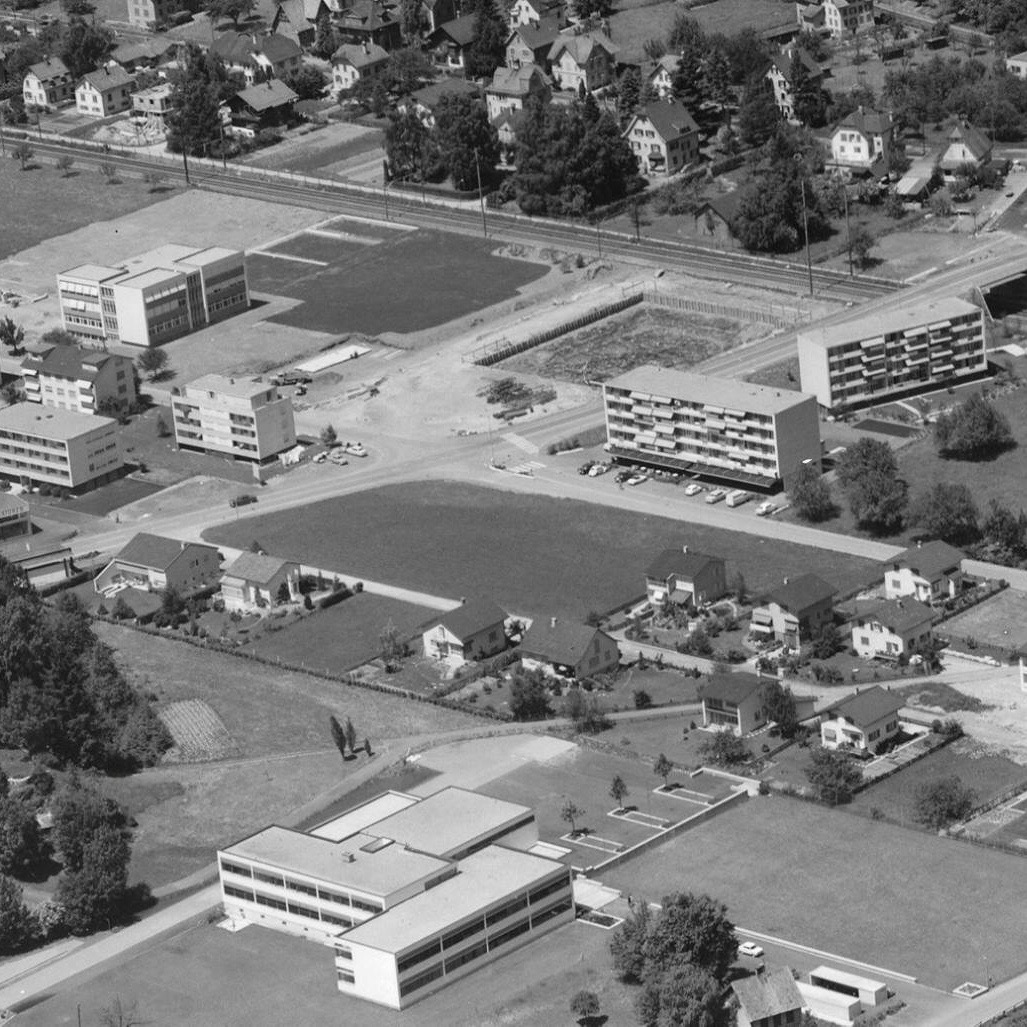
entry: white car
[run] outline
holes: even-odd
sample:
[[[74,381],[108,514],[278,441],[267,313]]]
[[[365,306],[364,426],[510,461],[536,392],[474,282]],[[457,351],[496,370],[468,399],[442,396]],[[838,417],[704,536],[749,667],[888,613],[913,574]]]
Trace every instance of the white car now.
[[[771,515],[777,511],[776,505],[769,501],[764,501],[757,506],[755,511],[756,515],[762,517]]]
[[[704,492],[703,486],[695,482],[691,482],[684,490],[684,494],[687,496],[694,496]]]
[[[714,488],[706,497],[705,502],[709,504],[714,504],[723,500],[728,492],[722,488]]]
[[[593,476],[591,477],[599,476],[606,473],[609,469],[609,465],[604,463],[596,463],[588,470],[588,476]]]
[[[349,443],[344,446],[344,451],[350,455],[363,458],[368,456],[368,453],[361,443],[357,442],[358,443]]]
[[[764,949],[758,945],[752,942],[744,942],[738,945],[738,951],[739,955],[755,958],[761,958],[764,954]]]
[[[648,480],[647,474],[637,474],[627,479],[625,483],[630,486],[636,486],[641,484]]]

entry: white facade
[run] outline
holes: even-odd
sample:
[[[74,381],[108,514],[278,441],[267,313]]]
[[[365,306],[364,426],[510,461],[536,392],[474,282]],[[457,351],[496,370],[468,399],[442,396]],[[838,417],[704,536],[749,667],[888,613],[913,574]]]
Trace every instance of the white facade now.
[[[913,600],[906,599],[873,604],[873,608],[858,613],[853,619],[851,630],[851,644],[857,655],[866,659],[879,658],[896,661],[903,655],[908,656],[930,643],[933,637],[931,627],[933,618],[930,609]]]
[[[128,0],[128,22],[138,28],[153,30],[159,26],[166,25],[172,16],[183,8],[183,4],[178,0]]]
[[[26,357],[21,369],[26,400],[47,406],[89,414],[99,413],[102,404],[109,400],[130,405],[136,400],[135,376],[131,360],[117,355],[94,351],[85,351],[70,347],[56,347],[46,354]]]
[[[1027,51],[1020,53],[1006,58],[1006,69],[1013,75],[1023,80],[1027,80]]]
[[[874,15],[873,0],[824,0],[823,5],[826,27],[834,38],[844,38],[871,29],[874,24]]]
[[[74,98],[74,84],[71,74],[61,60],[54,58],[33,65],[23,79],[23,99],[26,107],[50,110]]]
[[[115,63],[85,76],[76,88],[76,107],[82,113],[98,117],[106,117],[128,109],[132,106],[132,92],[135,87],[135,80]]]

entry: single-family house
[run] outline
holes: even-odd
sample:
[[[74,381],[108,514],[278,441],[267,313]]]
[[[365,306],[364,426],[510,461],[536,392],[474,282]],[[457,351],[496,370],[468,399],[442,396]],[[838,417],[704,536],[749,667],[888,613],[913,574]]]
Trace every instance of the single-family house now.
[[[314,45],[317,33],[317,25],[321,19],[328,19],[330,12],[325,0],[280,0],[276,8],[271,24],[271,32],[282,35],[295,41],[301,48],[306,49]]]
[[[891,114],[875,111],[860,105],[856,110],[847,115],[831,130],[831,151],[832,163],[837,171],[847,172],[883,174],[887,169],[887,161],[891,151],[894,127]]]
[[[136,79],[117,64],[110,63],[97,70],[85,74],[76,89],[76,107],[82,113],[99,117],[106,117],[128,109],[133,105],[131,97],[136,85]]]
[[[871,754],[900,731],[899,712],[904,704],[902,698],[879,686],[874,685],[831,703],[820,711],[821,723],[820,727],[821,743],[825,748],[850,750],[862,755]]]
[[[464,603],[433,621],[421,635],[425,657],[439,659],[458,666],[468,661],[484,659],[503,651],[507,642],[505,630],[506,612],[492,600],[478,600]]]
[[[874,7],[873,0],[822,0],[824,16],[824,26],[833,38],[840,39],[849,38],[858,33],[872,29],[874,24]]]
[[[722,557],[704,554],[685,547],[665,549],[655,558],[646,571],[646,591],[649,602],[655,605],[664,603],[687,604],[697,608],[702,605],[717,600],[727,592],[725,561]]]
[[[823,5],[817,2],[806,3],[801,1],[796,3],[797,22],[801,32],[811,32],[818,35],[825,31],[825,13]]]
[[[474,83],[462,78],[443,78],[415,91],[397,105],[400,112],[405,112],[410,105],[427,129],[432,129],[435,123],[434,110],[444,95],[463,95],[480,97],[479,89]]]
[[[788,1027],[802,1023],[805,1003],[789,967],[775,967],[758,970],[756,974],[733,981],[730,986],[738,1003],[737,1015],[737,1027]]]
[[[61,59],[52,57],[31,65],[23,80],[23,99],[26,107],[50,110],[64,103],[74,99],[75,91],[74,81],[67,67]]]
[[[946,136],[946,147],[941,156],[939,164],[943,172],[948,176],[958,175],[965,167],[975,169],[989,162],[992,155],[992,143],[984,133],[970,123],[964,118],[960,118]]]
[[[179,540],[149,533],[142,532],[135,535],[101,571],[93,581],[94,590],[101,594],[117,586],[130,587],[148,591],[160,591],[171,588],[183,595],[187,595],[216,582],[220,571],[221,557],[217,547]]]
[[[932,641],[932,626],[934,615],[930,607],[909,597],[902,599],[857,601],[851,622],[851,644],[857,655],[866,658],[879,658],[893,661],[921,650]]]
[[[372,80],[385,72],[389,59],[389,53],[376,43],[365,41],[359,44],[350,43],[341,45],[332,56],[332,91],[338,93],[353,89],[361,79]]]
[[[583,89],[587,92],[593,92],[610,84],[615,78],[617,48],[603,32],[596,31],[576,34],[561,34],[553,43],[547,56],[552,77],[558,89],[576,93]]]
[[[833,607],[836,588],[815,574],[808,573],[794,578],[785,578],[782,585],[776,587],[768,593],[765,603],[752,609],[750,632],[756,636],[771,637],[793,650],[800,648],[801,643],[815,637],[833,621]]]
[[[673,94],[673,82],[681,60],[680,55],[666,54],[659,58],[646,76],[646,82],[650,90],[660,99],[665,99]]]
[[[228,71],[242,74],[248,87],[272,78],[284,78],[300,68],[302,61],[302,49],[295,41],[277,33],[265,34],[242,32],[226,32],[217,38],[210,48],[213,53],[223,61]]]
[[[1019,79],[1027,81],[1027,50],[1020,53],[1007,57],[1005,63],[1007,71]]]
[[[394,6],[385,4],[382,0],[352,0],[352,2],[344,2],[334,22],[340,42],[360,44],[364,42],[377,44],[388,52],[402,45],[402,28],[399,14]]]
[[[961,591],[963,576],[961,565],[963,555],[961,551],[939,539],[926,542],[920,542],[884,562],[886,596],[891,599],[909,596],[926,603],[936,603],[955,596]]]
[[[522,665],[527,669],[540,669],[549,675],[579,679],[613,670],[619,664],[619,652],[616,641],[609,635],[597,628],[563,620],[537,618],[526,631],[519,647]]]
[[[712,675],[710,681],[700,688],[703,718],[703,726],[732,731],[737,735],[743,736],[757,730],[768,722],[764,706],[763,693],[764,681],[755,674],[739,672]]]
[[[699,157],[699,129],[686,107],[678,101],[667,99],[650,103],[633,115],[623,133],[637,159],[640,172],[645,175],[671,176],[687,166]]]
[[[443,23],[430,35],[429,42],[435,64],[451,72],[464,70],[466,53],[476,36],[477,14],[468,14]]]
[[[549,68],[549,53],[555,41],[560,35],[559,23],[554,19],[546,19],[538,25],[530,24],[518,25],[512,29],[506,41],[505,54],[505,65],[511,69],[521,65],[535,64],[548,74]]]
[[[234,135],[252,137],[267,129],[288,125],[293,118],[294,106],[299,96],[285,83],[277,79],[270,79],[240,91],[228,99],[231,121],[230,130]]]
[[[109,60],[117,64],[130,74],[145,70],[154,70],[171,58],[176,48],[176,43],[160,36],[119,45],[111,54]]]
[[[226,569],[221,578],[221,594],[227,611],[249,612],[269,608],[279,603],[296,600],[300,594],[300,569],[297,563],[263,554],[243,552]]]
[[[744,193],[742,189],[735,189],[705,201],[698,206],[693,214],[697,234],[725,242],[737,243],[733,227]]]
[[[557,20],[560,24],[564,23],[566,14],[564,0],[514,0],[508,11],[509,23],[512,28],[521,25],[531,25],[537,27],[546,21]]]
[[[167,118],[173,109],[172,97],[174,90],[173,83],[166,81],[144,89],[138,90],[132,94],[132,103],[131,118],[152,122],[167,130]]]
[[[500,149],[500,162],[507,166],[513,166],[516,151],[517,137],[526,116],[524,109],[503,112],[491,121],[496,131]]]
[[[526,64],[515,67],[498,67],[485,92],[489,119],[494,120],[502,114],[523,109],[529,97],[535,96],[544,104],[548,104],[551,98],[551,91],[545,76],[541,69],[533,64]]]
[[[823,79],[823,71],[807,50],[798,46],[789,46],[772,57],[765,76],[772,86],[776,105],[784,118],[790,121],[795,120],[794,100],[794,72],[799,69],[792,67],[796,61],[800,63],[809,82],[819,87]]]

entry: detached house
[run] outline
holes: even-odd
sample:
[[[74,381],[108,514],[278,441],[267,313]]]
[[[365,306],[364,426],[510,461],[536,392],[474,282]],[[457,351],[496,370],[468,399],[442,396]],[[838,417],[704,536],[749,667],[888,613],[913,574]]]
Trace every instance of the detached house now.
[[[216,547],[140,532],[132,538],[94,580],[94,590],[100,594],[117,586],[128,587],[155,592],[170,588],[186,595],[216,582],[220,567],[220,554]]]
[[[170,40],[160,37],[120,45],[110,54],[110,60],[117,64],[130,74],[138,71],[155,69],[163,63],[171,59],[176,45]]]
[[[516,26],[506,40],[505,63],[508,68],[515,68],[522,65],[536,65],[548,73],[550,50],[560,35],[558,23],[554,20],[547,20],[538,25],[529,24]]]
[[[155,123],[162,129],[167,130],[167,118],[173,109],[172,100],[174,85],[170,82],[165,81],[153,86],[132,93],[132,109],[131,114],[133,118]]]
[[[463,71],[465,67],[465,55],[476,35],[477,15],[469,14],[443,23],[429,36],[429,44],[432,48],[434,62],[439,66],[449,71]]]
[[[1005,63],[1007,71],[1011,74],[1022,80],[1027,80],[1027,50],[1020,53],[1007,57]]]
[[[122,402],[130,406],[137,400],[133,361],[129,358],[104,351],[59,345],[25,357],[21,368],[26,398],[29,402],[91,414],[99,413],[107,401]]]
[[[909,656],[931,642],[934,615],[929,606],[908,597],[903,599],[857,602],[851,624],[851,643],[858,656],[896,660],[903,656]]]
[[[128,22],[135,27],[152,31],[166,26],[175,14],[184,9],[184,3],[180,0],[128,0]]]
[[[669,548],[661,552],[646,570],[646,591],[649,602],[655,605],[667,602],[678,604],[689,604],[697,608],[703,604],[715,601],[727,592],[725,563],[724,558],[702,554],[685,546],[681,548]]]
[[[563,22],[565,13],[563,0],[514,0],[508,11],[510,26],[527,25],[539,26],[546,21],[552,21]]]
[[[789,967],[776,967],[759,971],[754,975],[731,982],[731,989],[738,1002],[737,1027],[789,1027],[801,1024],[805,1003]]]
[[[132,96],[136,83],[135,78],[118,65],[112,63],[100,69],[86,74],[76,89],[76,107],[81,112],[92,116],[105,117],[129,109],[132,105]]]
[[[699,148],[699,129],[685,106],[677,101],[663,100],[648,105],[633,116],[623,134],[634,152],[642,174],[671,176],[698,158]]]
[[[544,104],[548,104],[551,98],[551,92],[544,73],[535,64],[526,64],[511,68],[503,67],[497,68],[492,81],[486,89],[486,100],[489,119],[494,120],[503,114],[507,114],[523,109],[529,97],[535,96]]]
[[[874,0],[823,0],[824,24],[831,35],[837,39],[848,38],[860,32],[872,29],[874,24]]]
[[[792,579],[785,578],[783,583],[768,594],[766,603],[752,610],[750,632],[756,636],[772,637],[792,650],[799,649],[802,642],[817,636],[833,619],[833,605],[836,592],[834,587],[814,574],[808,573]]]
[[[571,622],[552,620],[536,619],[525,633],[519,648],[522,664],[527,669],[540,669],[550,675],[578,679],[613,670],[619,664],[619,651],[615,640],[600,629]]]
[[[462,78],[445,78],[434,82],[414,92],[407,98],[398,104],[399,112],[405,112],[410,105],[427,129],[431,129],[435,126],[434,110],[444,95],[465,95],[480,98],[479,89],[474,83]]]
[[[389,51],[402,45],[402,32],[399,17],[395,9],[377,0],[355,0],[343,4],[335,20],[335,27],[341,42],[360,44],[365,42],[376,44]]]
[[[939,602],[957,595],[961,591],[963,575],[961,565],[963,554],[959,550],[940,540],[932,540],[907,549],[884,563],[886,596],[891,599],[909,596],[926,603]]]
[[[295,41],[277,33],[262,35],[241,32],[227,32],[220,36],[211,47],[211,51],[223,61],[228,71],[242,74],[248,86],[273,78],[284,78],[301,66],[302,50]]]
[[[757,730],[767,723],[762,694],[763,681],[754,674],[740,672],[714,675],[708,684],[701,688],[701,696],[704,727],[712,727],[731,731],[738,736],[743,736]]]
[[[293,108],[299,96],[281,80],[270,79],[238,92],[227,101],[231,115],[231,131],[234,135],[252,137],[267,129],[288,125],[293,117]]]
[[[992,154],[992,143],[984,133],[962,117],[946,136],[946,148],[942,154],[939,163],[942,170],[948,177],[958,175],[964,167],[977,168],[989,162]]]
[[[505,622],[507,613],[493,601],[484,600],[463,604],[434,621],[421,635],[425,656],[432,659],[439,659],[458,666],[468,661],[485,659],[502,651],[506,646]]]
[[[283,601],[287,592],[289,602],[299,598],[300,570],[299,565],[293,562],[261,554],[244,552],[226,569],[221,579],[221,594],[227,611],[252,612],[256,609],[269,608]]]
[[[373,79],[383,74],[388,64],[389,54],[380,45],[366,41],[360,44],[342,44],[332,56],[332,90],[337,93],[353,89],[361,79]]]
[[[840,121],[832,131],[831,140],[832,163],[839,171],[881,173],[885,171],[893,140],[893,123],[891,115],[868,109],[861,105],[857,110],[852,112]]]
[[[665,54],[656,61],[655,65],[645,78],[650,89],[662,100],[672,95],[673,91],[673,81],[679,66],[681,58],[677,55]]]
[[[49,58],[31,65],[23,80],[23,99],[26,106],[49,110],[73,99],[75,91],[72,77],[63,61],[58,58]]]
[[[810,82],[819,87],[823,79],[823,74],[821,68],[807,51],[800,47],[789,47],[773,57],[765,76],[772,85],[776,105],[784,118],[791,121],[795,120],[793,86],[793,62],[798,60],[802,65]]]
[[[271,25],[271,32],[282,35],[295,41],[300,47],[307,49],[315,44],[318,22],[329,17],[329,8],[324,0],[281,0],[276,9]]]
[[[901,698],[876,685],[857,692],[824,708],[821,712],[821,743],[825,748],[851,750],[861,755],[867,755],[873,752],[884,742],[899,732],[899,712],[904,704]]]
[[[563,34],[554,41],[547,56],[554,82],[559,89],[576,93],[582,88],[587,92],[593,92],[610,84],[615,80],[617,48],[602,31],[577,34]]]

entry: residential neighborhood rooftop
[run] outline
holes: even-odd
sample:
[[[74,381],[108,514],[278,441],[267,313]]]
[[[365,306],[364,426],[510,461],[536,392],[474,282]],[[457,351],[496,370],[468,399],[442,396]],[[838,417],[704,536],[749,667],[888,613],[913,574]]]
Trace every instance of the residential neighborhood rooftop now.
[[[854,723],[864,725],[873,723],[900,710],[905,704],[904,699],[877,685],[860,690],[840,700],[828,703],[817,712],[822,715],[827,716],[843,715]]]
[[[286,104],[295,102],[299,97],[287,84],[278,79],[270,79],[266,81],[244,89],[237,93],[235,99],[257,112],[274,108]]]
[[[768,592],[768,598],[789,611],[802,610],[819,603],[832,600],[837,591],[835,587],[812,572],[788,579]]]
[[[118,552],[116,559],[122,562],[164,570],[188,548],[197,548],[216,551],[216,547],[194,542],[189,542],[140,531]]]
[[[282,569],[291,563],[287,560],[262,554],[247,552],[243,552],[226,568],[223,577],[237,579],[260,584],[264,584],[272,580]]]
[[[54,407],[42,407],[35,403],[19,403],[0,410],[0,430],[20,432],[57,441],[64,441],[117,424],[113,419]]]
[[[712,674],[708,683],[701,688],[701,698],[724,700],[736,705],[743,702],[758,691],[764,684],[763,679],[754,674],[746,672],[734,672],[732,673]]]
[[[782,1017],[786,1014],[801,1009],[805,1004],[791,971],[788,967],[775,967],[732,982],[730,986],[749,1022],[765,1021],[770,1023],[773,1017]]]
[[[933,578],[949,571],[959,569],[964,555],[960,550],[940,540],[932,540],[908,548],[885,562],[885,567],[908,567],[926,578]]]
[[[930,607],[913,599],[907,597],[902,599],[857,600],[854,605],[855,621],[860,622],[876,620],[894,632],[901,633],[933,620],[934,614]]]
[[[47,350],[34,354],[28,354],[23,362],[23,367],[58,377],[89,381],[94,380],[103,366],[110,360],[129,362],[128,358],[123,357],[103,351],[83,349],[75,346],[55,345]]]
[[[698,132],[698,126],[686,106],[678,101],[663,99],[648,104],[635,114],[635,118],[648,118],[662,139],[670,141],[691,132]],[[625,131],[630,131],[630,127]]]
[[[686,579],[690,579],[699,574],[710,564],[723,562],[722,558],[708,555],[686,548],[679,547],[664,549],[653,561],[646,570],[646,577],[666,582],[673,574]]]
[[[575,665],[581,660],[595,636],[598,629],[584,624],[568,621],[537,618],[526,631],[520,646],[522,652],[545,659],[558,664]]]
[[[458,638],[467,638],[485,629],[505,621],[507,614],[497,603],[490,599],[478,599],[464,603],[441,616],[436,622],[443,625]]]
[[[186,383],[182,386],[183,390],[201,391],[235,398],[246,399],[261,395],[276,387],[257,378],[244,376],[234,377],[212,373],[205,375]]]

